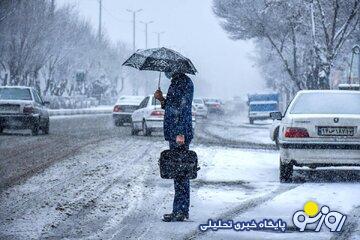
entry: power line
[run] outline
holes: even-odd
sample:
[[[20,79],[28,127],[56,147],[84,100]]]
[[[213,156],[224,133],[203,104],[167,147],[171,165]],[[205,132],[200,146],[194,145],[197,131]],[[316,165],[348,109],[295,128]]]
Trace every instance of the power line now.
[[[119,18],[112,13],[106,8],[103,6],[103,10],[110,16],[114,19],[120,22],[128,23],[132,21],[126,20]]]

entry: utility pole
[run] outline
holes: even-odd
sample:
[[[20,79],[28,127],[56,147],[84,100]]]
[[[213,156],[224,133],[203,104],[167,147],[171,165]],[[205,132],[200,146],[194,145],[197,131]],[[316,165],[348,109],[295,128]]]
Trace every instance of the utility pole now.
[[[153,33],[157,34],[157,39],[158,47],[160,47],[161,41],[161,35],[165,33],[164,31],[160,32],[155,32]]]
[[[145,22],[141,21],[141,24],[142,22],[145,26],[145,49],[148,49],[148,25],[154,22],[152,21]]]
[[[99,21],[98,34],[98,38],[100,42],[102,39],[102,0],[99,0]]]
[[[134,10],[127,9],[127,11],[132,13],[133,15],[133,52],[137,51],[136,50],[136,13],[140,12],[141,10],[142,12],[142,9]]]

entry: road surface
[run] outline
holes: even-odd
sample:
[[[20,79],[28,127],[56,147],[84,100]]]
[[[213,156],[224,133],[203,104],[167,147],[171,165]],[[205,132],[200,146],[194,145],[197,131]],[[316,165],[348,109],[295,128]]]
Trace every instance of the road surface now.
[[[6,132],[0,136],[0,169],[1,173],[0,214],[0,239],[215,239],[290,239],[316,238],[321,239],[357,239],[359,235],[360,200],[349,196],[360,196],[359,169],[343,168],[339,170],[323,169],[316,171],[305,169],[296,169],[293,184],[279,184],[278,179],[278,154],[273,144],[266,138],[268,125],[259,123],[251,127],[241,118],[212,118],[198,122],[196,134],[192,147],[198,153],[201,167],[198,179],[192,181],[191,198],[190,221],[179,223],[165,223],[160,221],[162,214],[171,212],[173,193],[173,185],[171,180],[164,180],[159,177],[157,161],[160,152],[168,147],[159,133],[152,137],[131,136],[129,127],[114,127],[110,115],[87,115],[70,117],[55,117],[51,119],[51,132],[49,136],[41,135],[34,137],[25,132]],[[298,233],[291,224],[291,217],[295,210],[300,209],[306,201],[312,199],[327,205],[349,216],[343,232],[335,235],[324,229],[319,233]],[[198,230],[198,225],[205,223],[209,218],[246,220],[268,218],[284,218],[290,226],[288,233],[257,232],[209,231],[203,233]]]

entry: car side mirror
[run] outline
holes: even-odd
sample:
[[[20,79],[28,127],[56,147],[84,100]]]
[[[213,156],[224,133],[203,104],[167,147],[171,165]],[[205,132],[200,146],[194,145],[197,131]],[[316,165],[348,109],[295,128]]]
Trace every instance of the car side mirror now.
[[[283,117],[281,112],[271,112],[270,114],[270,118],[274,120],[282,120]]]
[[[45,106],[49,106],[50,104],[50,102],[48,101],[43,101],[43,105]]]

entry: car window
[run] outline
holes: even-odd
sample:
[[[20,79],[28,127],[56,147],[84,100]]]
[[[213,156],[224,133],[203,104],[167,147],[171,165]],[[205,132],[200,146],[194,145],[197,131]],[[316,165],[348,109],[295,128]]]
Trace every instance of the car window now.
[[[277,104],[275,103],[271,104],[250,104],[249,109],[250,107],[250,111],[277,111],[278,109]]]
[[[3,100],[32,100],[32,97],[29,89],[15,88],[0,88],[0,99]]]
[[[34,90],[32,91],[34,96],[35,102],[40,103],[38,104],[43,104],[43,102],[39,95],[38,94],[36,90]]]
[[[146,107],[149,99],[149,97],[145,97],[147,98],[143,98],[145,99],[140,103],[139,108],[143,108]]]
[[[295,101],[290,111],[291,114],[360,114],[360,94],[356,93],[323,93],[309,93],[301,94]]]

